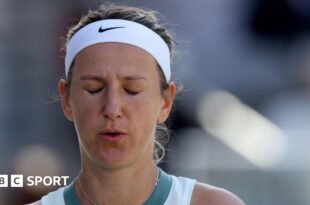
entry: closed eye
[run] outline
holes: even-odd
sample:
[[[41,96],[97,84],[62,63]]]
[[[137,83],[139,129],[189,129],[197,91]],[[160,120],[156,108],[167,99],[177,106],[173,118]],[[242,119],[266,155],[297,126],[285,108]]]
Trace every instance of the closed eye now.
[[[97,89],[95,90],[87,90],[90,94],[94,95],[100,92],[101,92],[102,89]]]
[[[125,88],[126,93],[128,93],[130,95],[136,95],[140,93],[140,91],[133,91],[126,89]]]

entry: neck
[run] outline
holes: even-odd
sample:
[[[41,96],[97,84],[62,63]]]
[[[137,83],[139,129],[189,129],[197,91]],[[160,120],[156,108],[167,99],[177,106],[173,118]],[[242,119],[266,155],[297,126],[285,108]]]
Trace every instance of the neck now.
[[[94,204],[89,200],[89,196],[96,204],[143,204],[151,194],[154,188],[157,169],[152,160],[147,163],[141,163],[143,166],[136,165],[112,170],[96,166],[93,164],[87,164],[85,160],[82,160],[82,169],[79,177],[80,183],[75,183],[75,185],[79,199],[83,205]],[[81,186],[84,190],[82,192]]]

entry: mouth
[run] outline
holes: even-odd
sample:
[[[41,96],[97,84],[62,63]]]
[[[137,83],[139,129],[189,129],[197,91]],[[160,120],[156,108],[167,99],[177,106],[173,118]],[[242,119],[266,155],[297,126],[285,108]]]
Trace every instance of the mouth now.
[[[113,131],[103,131],[99,133],[98,132],[98,137],[106,141],[111,142],[119,142],[128,135],[126,134],[128,133],[121,131],[114,130],[116,131],[111,130]]]

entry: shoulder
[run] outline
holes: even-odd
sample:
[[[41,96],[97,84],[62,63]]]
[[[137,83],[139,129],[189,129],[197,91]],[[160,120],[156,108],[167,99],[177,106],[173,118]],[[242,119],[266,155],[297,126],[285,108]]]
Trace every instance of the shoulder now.
[[[216,187],[198,182],[197,182],[194,188],[194,189],[191,201],[191,205],[228,205],[226,204],[233,205],[245,205],[245,203],[235,195],[227,190]]]
[[[41,200],[34,202],[30,204],[26,204],[29,205],[42,205],[42,204]]]

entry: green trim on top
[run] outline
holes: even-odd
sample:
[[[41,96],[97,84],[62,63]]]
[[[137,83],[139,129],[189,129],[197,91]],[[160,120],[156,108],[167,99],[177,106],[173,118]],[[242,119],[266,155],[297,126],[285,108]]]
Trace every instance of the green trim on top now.
[[[145,205],[163,205],[164,203],[167,199],[172,185],[172,180],[171,176],[166,173],[162,170],[160,170],[160,174],[158,183],[155,189],[151,195],[144,204]]]
[[[75,180],[70,184],[70,185],[65,188],[64,193],[64,197],[65,205],[80,205],[80,203],[75,190],[74,184]]]
[[[164,203],[167,199],[169,195],[172,184],[172,180],[171,176],[166,173],[162,170],[160,168],[160,174],[159,179],[157,185],[151,195],[143,205],[163,205]],[[74,184],[74,180],[70,185],[65,188],[64,193],[64,197],[65,205],[81,205],[78,198],[75,189]]]

